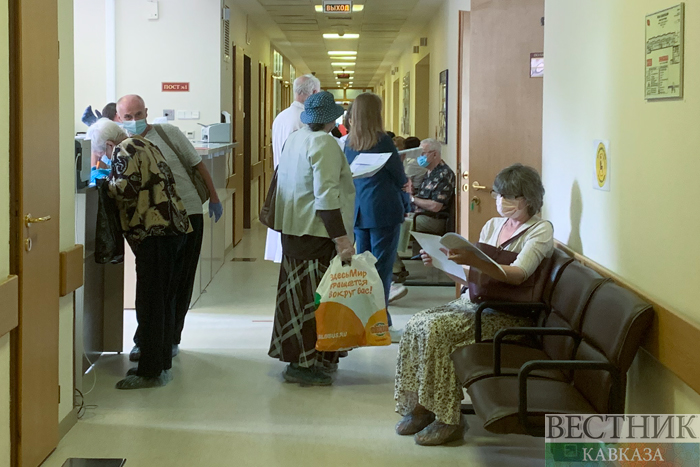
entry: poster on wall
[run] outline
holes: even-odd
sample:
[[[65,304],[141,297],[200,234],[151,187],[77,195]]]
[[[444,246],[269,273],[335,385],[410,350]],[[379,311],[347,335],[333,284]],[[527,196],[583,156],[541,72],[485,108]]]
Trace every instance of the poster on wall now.
[[[673,98],[683,98],[683,77],[684,19],[684,3],[646,16],[646,29],[645,40],[646,44],[645,83],[645,96],[646,100]]]
[[[544,53],[540,52],[536,53],[530,53],[530,78],[544,78]]]
[[[594,152],[593,188],[602,191],[610,191],[610,152],[609,150],[610,144],[608,140],[594,140],[593,144]]]
[[[440,90],[440,108],[438,122],[438,133],[437,138],[442,144],[448,144],[448,70],[447,69],[441,72],[439,76]]]
[[[410,72],[407,72],[403,79],[403,113],[402,120],[401,131],[403,135],[407,136],[411,134],[410,119]]]

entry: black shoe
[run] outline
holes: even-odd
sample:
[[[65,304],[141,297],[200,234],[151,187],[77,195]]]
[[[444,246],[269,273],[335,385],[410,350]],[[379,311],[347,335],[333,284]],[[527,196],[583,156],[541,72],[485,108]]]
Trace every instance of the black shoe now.
[[[305,368],[297,366],[292,366],[290,363],[287,367],[283,375],[284,379],[289,382],[301,384],[303,386],[328,386],[332,384],[332,378],[327,374],[320,370],[313,368]]]
[[[139,361],[141,355],[141,351],[139,346],[135,345],[130,352],[129,356],[129,360],[133,362],[135,362]]]
[[[179,345],[175,344],[173,344],[172,347],[172,356],[173,358],[177,356],[179,353]]]

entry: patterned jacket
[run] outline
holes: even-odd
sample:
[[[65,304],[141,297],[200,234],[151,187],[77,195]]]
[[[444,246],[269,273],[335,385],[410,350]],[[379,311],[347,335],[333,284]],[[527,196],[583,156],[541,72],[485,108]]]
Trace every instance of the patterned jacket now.
[[[121,226],[125,237],[135,254],[138,247],[145,237],[179,235],[191,232],[188,216],[181,199],[177,192],[173,175],[158,147],[138,135],[125,140],[115,148],[112,158],[112,166],[109,178],[109,193],[115,200],[120,213]]]

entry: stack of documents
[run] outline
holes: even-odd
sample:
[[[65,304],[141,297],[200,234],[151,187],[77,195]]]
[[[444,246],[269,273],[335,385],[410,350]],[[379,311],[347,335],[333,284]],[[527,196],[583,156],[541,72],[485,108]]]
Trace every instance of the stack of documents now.
[[[370,178],[382,169],[393,153],[359,153],[350,165],[350,168],[354,178]]]
[[[433,266],[466,282],[466,274],[463,266],[449,260],[447,256],[442,250],[448,250],[463,249],[471,251],[479,258],[483,260],[494,264],[502,271],[502,267],[482,251],[475,245],[456,233],[448,233],[441,237],[433,235],[416,232],[411,233],[424,251],[432,257]]]

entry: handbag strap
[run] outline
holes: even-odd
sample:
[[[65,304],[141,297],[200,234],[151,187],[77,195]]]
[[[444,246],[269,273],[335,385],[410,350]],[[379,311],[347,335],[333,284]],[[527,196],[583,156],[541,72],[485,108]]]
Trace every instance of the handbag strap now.
[[[509,245],[517,240],[525,234],[530,230],[538,225],[542,222],[550,222],[548,221],[544,221],[544,220],[532,225],[524,230],[518,234],[510,238],[501,244],[501,245],[497,248],[502,249]]]
[[[180,153],[181,152],[177,151],[170,139],[160,125],[154,124],[153,126],[155,130],[161,138],[168,146],[177,157],[181,164],[185,169],[191,179],[193,174],[193,169]]]

